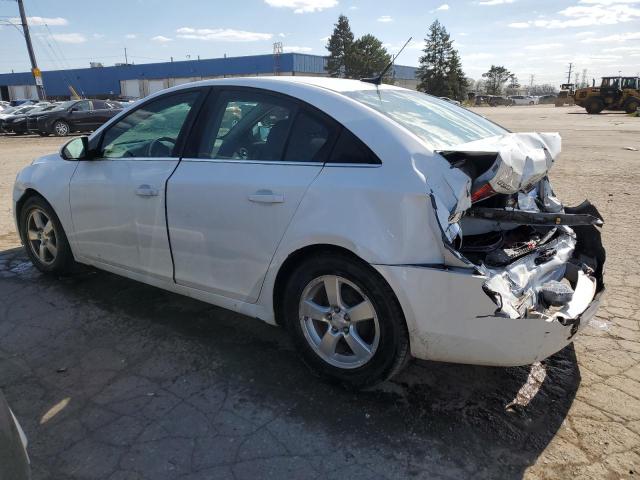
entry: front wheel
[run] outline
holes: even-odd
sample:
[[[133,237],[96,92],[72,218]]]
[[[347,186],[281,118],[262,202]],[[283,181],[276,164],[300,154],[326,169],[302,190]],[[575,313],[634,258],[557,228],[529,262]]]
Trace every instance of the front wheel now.
[[[625,106],[625,112],[629,114],[634,113],[637,111],[640,106],[640,101],[632,100],[628,102],[627,102]]]
[[[604,103],[602,99],[598,98],[592,98],[587,104],[585,108],[588,114],[599,114],[604,108]]]
[[[288,280],[283,301],[284,321],[305,363],[320,377],[358,388],[367,387],[386,380],[401,370],[410,358],[408,333],[403,314],[392,290],[380,275],[368,265],[345,255],[327,252],[309,259],[297,267]]]
[[[70,270],[74,263],[73,256],[66,235],[58,218],[50,205],[42,197],[34,196],[27,199],[20,213],[20,234],[27,253],[35,267],[45,273],[64,273]]]
[[[53,126],[53,130],[55,135],[61,137],[67,136],[70,132],[70,128],[68,124],[64,121],[63,120],[59,120],[55,122]]]

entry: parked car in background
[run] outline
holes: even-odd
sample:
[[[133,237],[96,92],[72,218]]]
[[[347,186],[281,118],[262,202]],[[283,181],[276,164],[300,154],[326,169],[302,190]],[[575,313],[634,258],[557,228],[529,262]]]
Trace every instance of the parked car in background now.
[[[73,100],[62,103],[53,109],[36,116],[36,128],[39,133],[44,136],[52,134],[59,136],[65,136],[73,132],[85,132],[95,130],[122,110],[121,106],[118,102],[105,100],[81,99],[83,100]]]
[[[451,99],[447,97],[440,97],[441,99],[453,104],[456,105],[460,106],[461,104],[462,103],[456,100],[452,99]]]
[[[10,107],[0,112],[0,132],[7,133],[5,126],[10,123],[12,119],[27,113],[32,110],[37,106],[29,104],[30,105],[26,105]]]
[[[29,457],[26,450],[27,444],[27,440],[23,431],[1,392],[0,393],[0,480],[27,480],[31,478]]]
[[[17,135],[21,135],[29,132],[29,122],[34,123],[33,119],[35,119],[38,114],[54,109],[57,105],[52,103],[40,102],[34,106],[34,108],[22,113],[13,115],[3,121],[3,128],[5,133],[13,133]]]
[[[557,100],[557,95],[553,94],[547,94],[549,95],[544,95],[539,97],[539,104],[555,104]]]
[[[11,106],[15,106],[30,105],[38,103],[38,100],[24,99],[17,99],[9,102]]]
[[[518,95],[514,95],[509,97],[512,101],[514,105],[534,105],[539,103],[538,97],[532,96]]]
[[[59,152],[38,159],[18,173],[13,190],[14,209],[20,236],[32,263],[43,272],[58,273],[83,263],[286,327],[306,364],[323,377],[361,387],[383,381],[401,370],[412,355],[421,359],[499,366],[525,365],[544,359],[568,345],[595,314],[602,293],[605,256],[600,237],[601,216],[588,201],[574,208],[564,207],[554,194],[547,174],[562,148],[558,133],[513,133],[473,112],[423,93],[389,85],[334,78],[285,76],[217,79],[182,85],[154,94],[117,116],[92,134],[70,140]]]

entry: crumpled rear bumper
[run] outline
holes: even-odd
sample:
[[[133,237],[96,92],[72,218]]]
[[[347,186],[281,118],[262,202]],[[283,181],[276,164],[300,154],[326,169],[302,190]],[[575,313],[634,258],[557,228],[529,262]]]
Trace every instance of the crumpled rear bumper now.
[[[396,293],[403,309],[409,330],[412,355],[421,359],[493,366],[517,366],[529,364],[546,358],[560,350],[570,343],[578,332],[584,328],[597,311],[604,289],[600,290],[586,308],[569,321],[565,319],[525,318],[513,318],[497,314],[497,306],[482,289],[487,277],[469,269],[426,266],[399,266],[375,265]]]

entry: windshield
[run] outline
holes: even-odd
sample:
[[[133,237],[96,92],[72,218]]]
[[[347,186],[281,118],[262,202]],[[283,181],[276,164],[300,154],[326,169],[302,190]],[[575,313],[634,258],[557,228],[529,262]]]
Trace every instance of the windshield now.
[[[344,92],[345,95],[382,113],[409,130],[435,150],[442,149],[465,143],[508,133],[508,131],[475,113],[451,103],[423,93],[406,90],[368,90],[360,91]]]

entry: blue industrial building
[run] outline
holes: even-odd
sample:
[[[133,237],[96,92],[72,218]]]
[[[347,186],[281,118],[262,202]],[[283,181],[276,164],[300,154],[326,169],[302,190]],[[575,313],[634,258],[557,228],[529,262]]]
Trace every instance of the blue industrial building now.
[[[158,90],[183,83],[204,79],[235,76],[272,75],[276,73],[283,75],[302,75],[325,76],[326,57],[294,53],[285,53],[278,56],[270,55],[261,55],[156,63],[48,71],[41,72],[47,97],[59,99],[70,98],[74,89],[80,96],[98,98],[129,97],[133,98],[145,96]],[[0,95],[4,101],[22,98],[37,98],[34,79],[30,72],[0,74]],[[410,88],[415,88],[416,84],[415,76],[417,68],[397,65],[392,72],[397,84]]]

